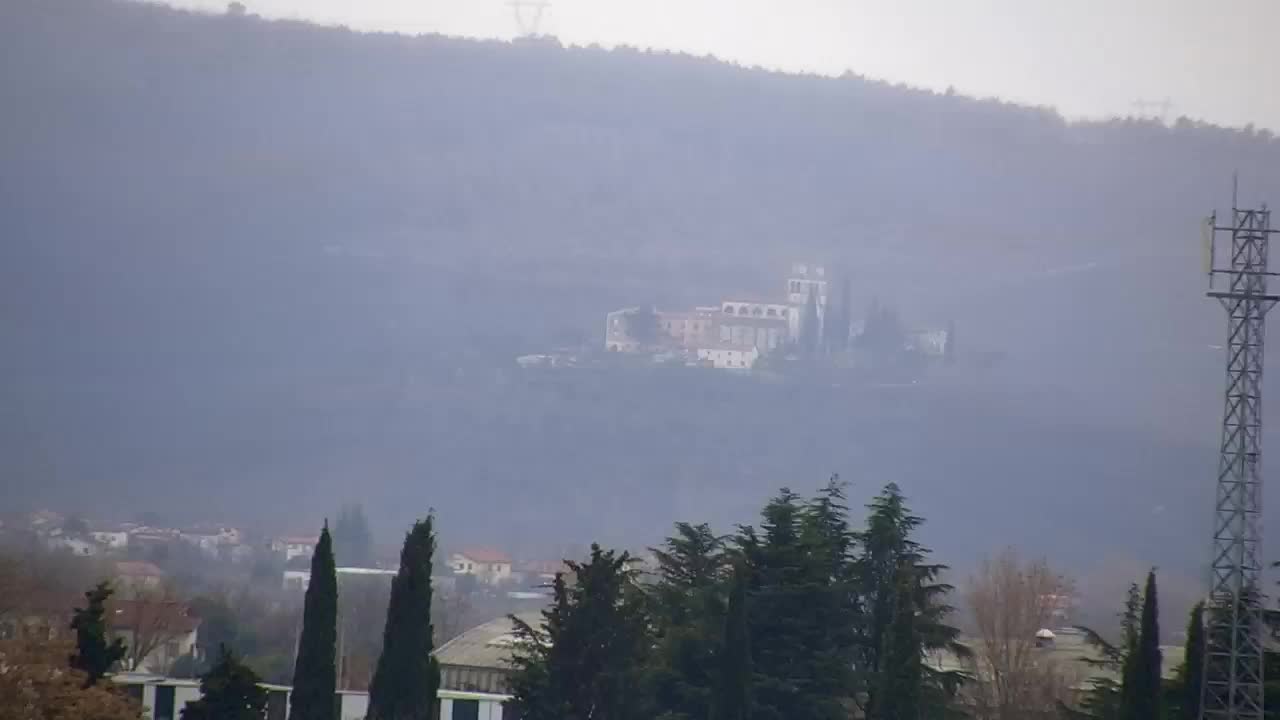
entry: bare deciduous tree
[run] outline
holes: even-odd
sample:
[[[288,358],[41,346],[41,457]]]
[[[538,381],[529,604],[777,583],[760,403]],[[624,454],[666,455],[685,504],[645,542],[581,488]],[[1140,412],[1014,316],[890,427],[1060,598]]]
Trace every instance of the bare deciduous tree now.
[[[1072,681],[1072,670],[1053,661],[1048,638],[1037,637],[1038,633],[1054,624],[1055,613],[1072,590],[1070,581],[1053,571],[1044,559],[1024,562],[1013,549],[1007,549],[996,557],[984,560],[978,573],[969,579],[965,595],[976,635],[971,670],[976,680],[968,688],[975,716],[983,720],[1018,720],[1056,716],[1058,703],[1063,699]]]
[[[176,598],[172,591],[166,589],[140,593],[135,598],[120,601],[113,606],[112,628],[117,635],[124,634],[128,651],[123,661],[128,670],[137,670],[145,666],[150,670],[165,673],[182,653],[170,651],[167,646],[171,643],[178,643],[191,632],[195,622],[187,605]]]

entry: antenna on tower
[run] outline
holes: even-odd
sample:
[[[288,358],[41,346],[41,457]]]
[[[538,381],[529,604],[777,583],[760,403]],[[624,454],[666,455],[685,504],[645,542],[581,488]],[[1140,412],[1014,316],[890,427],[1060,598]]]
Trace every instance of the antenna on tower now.
[[[520,38],[532,38],[539,37],[541,24],[546,11],[552,4],[547,0],[511,0],[507,3],[512,9]]]

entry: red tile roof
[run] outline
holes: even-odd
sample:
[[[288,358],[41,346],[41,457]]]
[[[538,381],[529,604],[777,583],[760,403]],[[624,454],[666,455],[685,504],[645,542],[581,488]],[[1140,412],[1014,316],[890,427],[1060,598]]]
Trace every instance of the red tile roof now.
[[[500,563],[511,563],[510,557],[498,550],[490,548],[468,548],[457,553],[477,563],[491,564]]]

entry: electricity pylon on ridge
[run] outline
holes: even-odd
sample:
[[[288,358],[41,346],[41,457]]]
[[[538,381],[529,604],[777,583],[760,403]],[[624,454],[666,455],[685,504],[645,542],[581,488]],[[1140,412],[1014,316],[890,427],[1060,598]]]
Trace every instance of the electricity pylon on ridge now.
[[[546,11],[552,4],[547,0],[510,0],[507,4],[512,10],[520,37],[530,38],[539,36],[542,21]]]
[[[1217,299],[1228,313],[1226,387],[1215,497],[1209,604],[1206,614],[1206,646],[1200,718],[1204,720],[1263,720],[1263,689],[1264,635],[1261,596],[1261,501],[1262,479],[1260,471],[1262,416],[1261,384],[1264,362],[1265,316],[1280,297],[1268,293],[1269,238],[1279,231],[1270,228],[1270,214],[1265,205],[1258,209],[1239,209],[1234,198],[1229,225],[1219,225],[1216,213],[1206,220],[1206,271],[1209,277],[1208,297]],[[1225,280],[1225,290],[1214,289],[1216,279]]]

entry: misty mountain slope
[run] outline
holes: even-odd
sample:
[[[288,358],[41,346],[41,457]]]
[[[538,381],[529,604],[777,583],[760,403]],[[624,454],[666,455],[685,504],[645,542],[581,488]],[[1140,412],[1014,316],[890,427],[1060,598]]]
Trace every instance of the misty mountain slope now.
[[[362,495],[377,518],[399,521],[428,505],[465,519],[452,526],[478,540],[570,535],[646,542],[676,517],[739,519],[779,484],[810,488],[836,470],[870,484],[899,479],[957,555],[1012,542],[1071,545],[1081,558],[1117,545],[1148,547],[1188,566],[1201,544],[1221,386],[1221,311],[1202,297],[1197,220],[1227,199],[1232,171],[1239,171],[1247,201],[1280,198],[1280,144],[1265,133],[1129,122],[1068,124],[1049,111],[928,93],[868,81],[779,75],[679,55],[354,33],[299,24],[191,14],[107,0],[10,0],[0,11],[0,253],[0,459],[5,496],[26,504],[84,502],[80,487],[109,482],[105,507],[238,514],[275,522],[281,506],[303,520]],[[899,397],[779,399],[769,388],[732,383],[710,412],[691,403],[687,379],[575,378],[551,391],[509,371],[513,354],[596,340],[605,310],[648,300],[671,306],[777,292],[787,261],[819,258],[852,274],[857,302],[891,301],[911,323],[956,323],[965,348],[1005,354],[996,377],[956,395]],[[1037,502],[1055,498],[1075,512],[1037,520]]]

